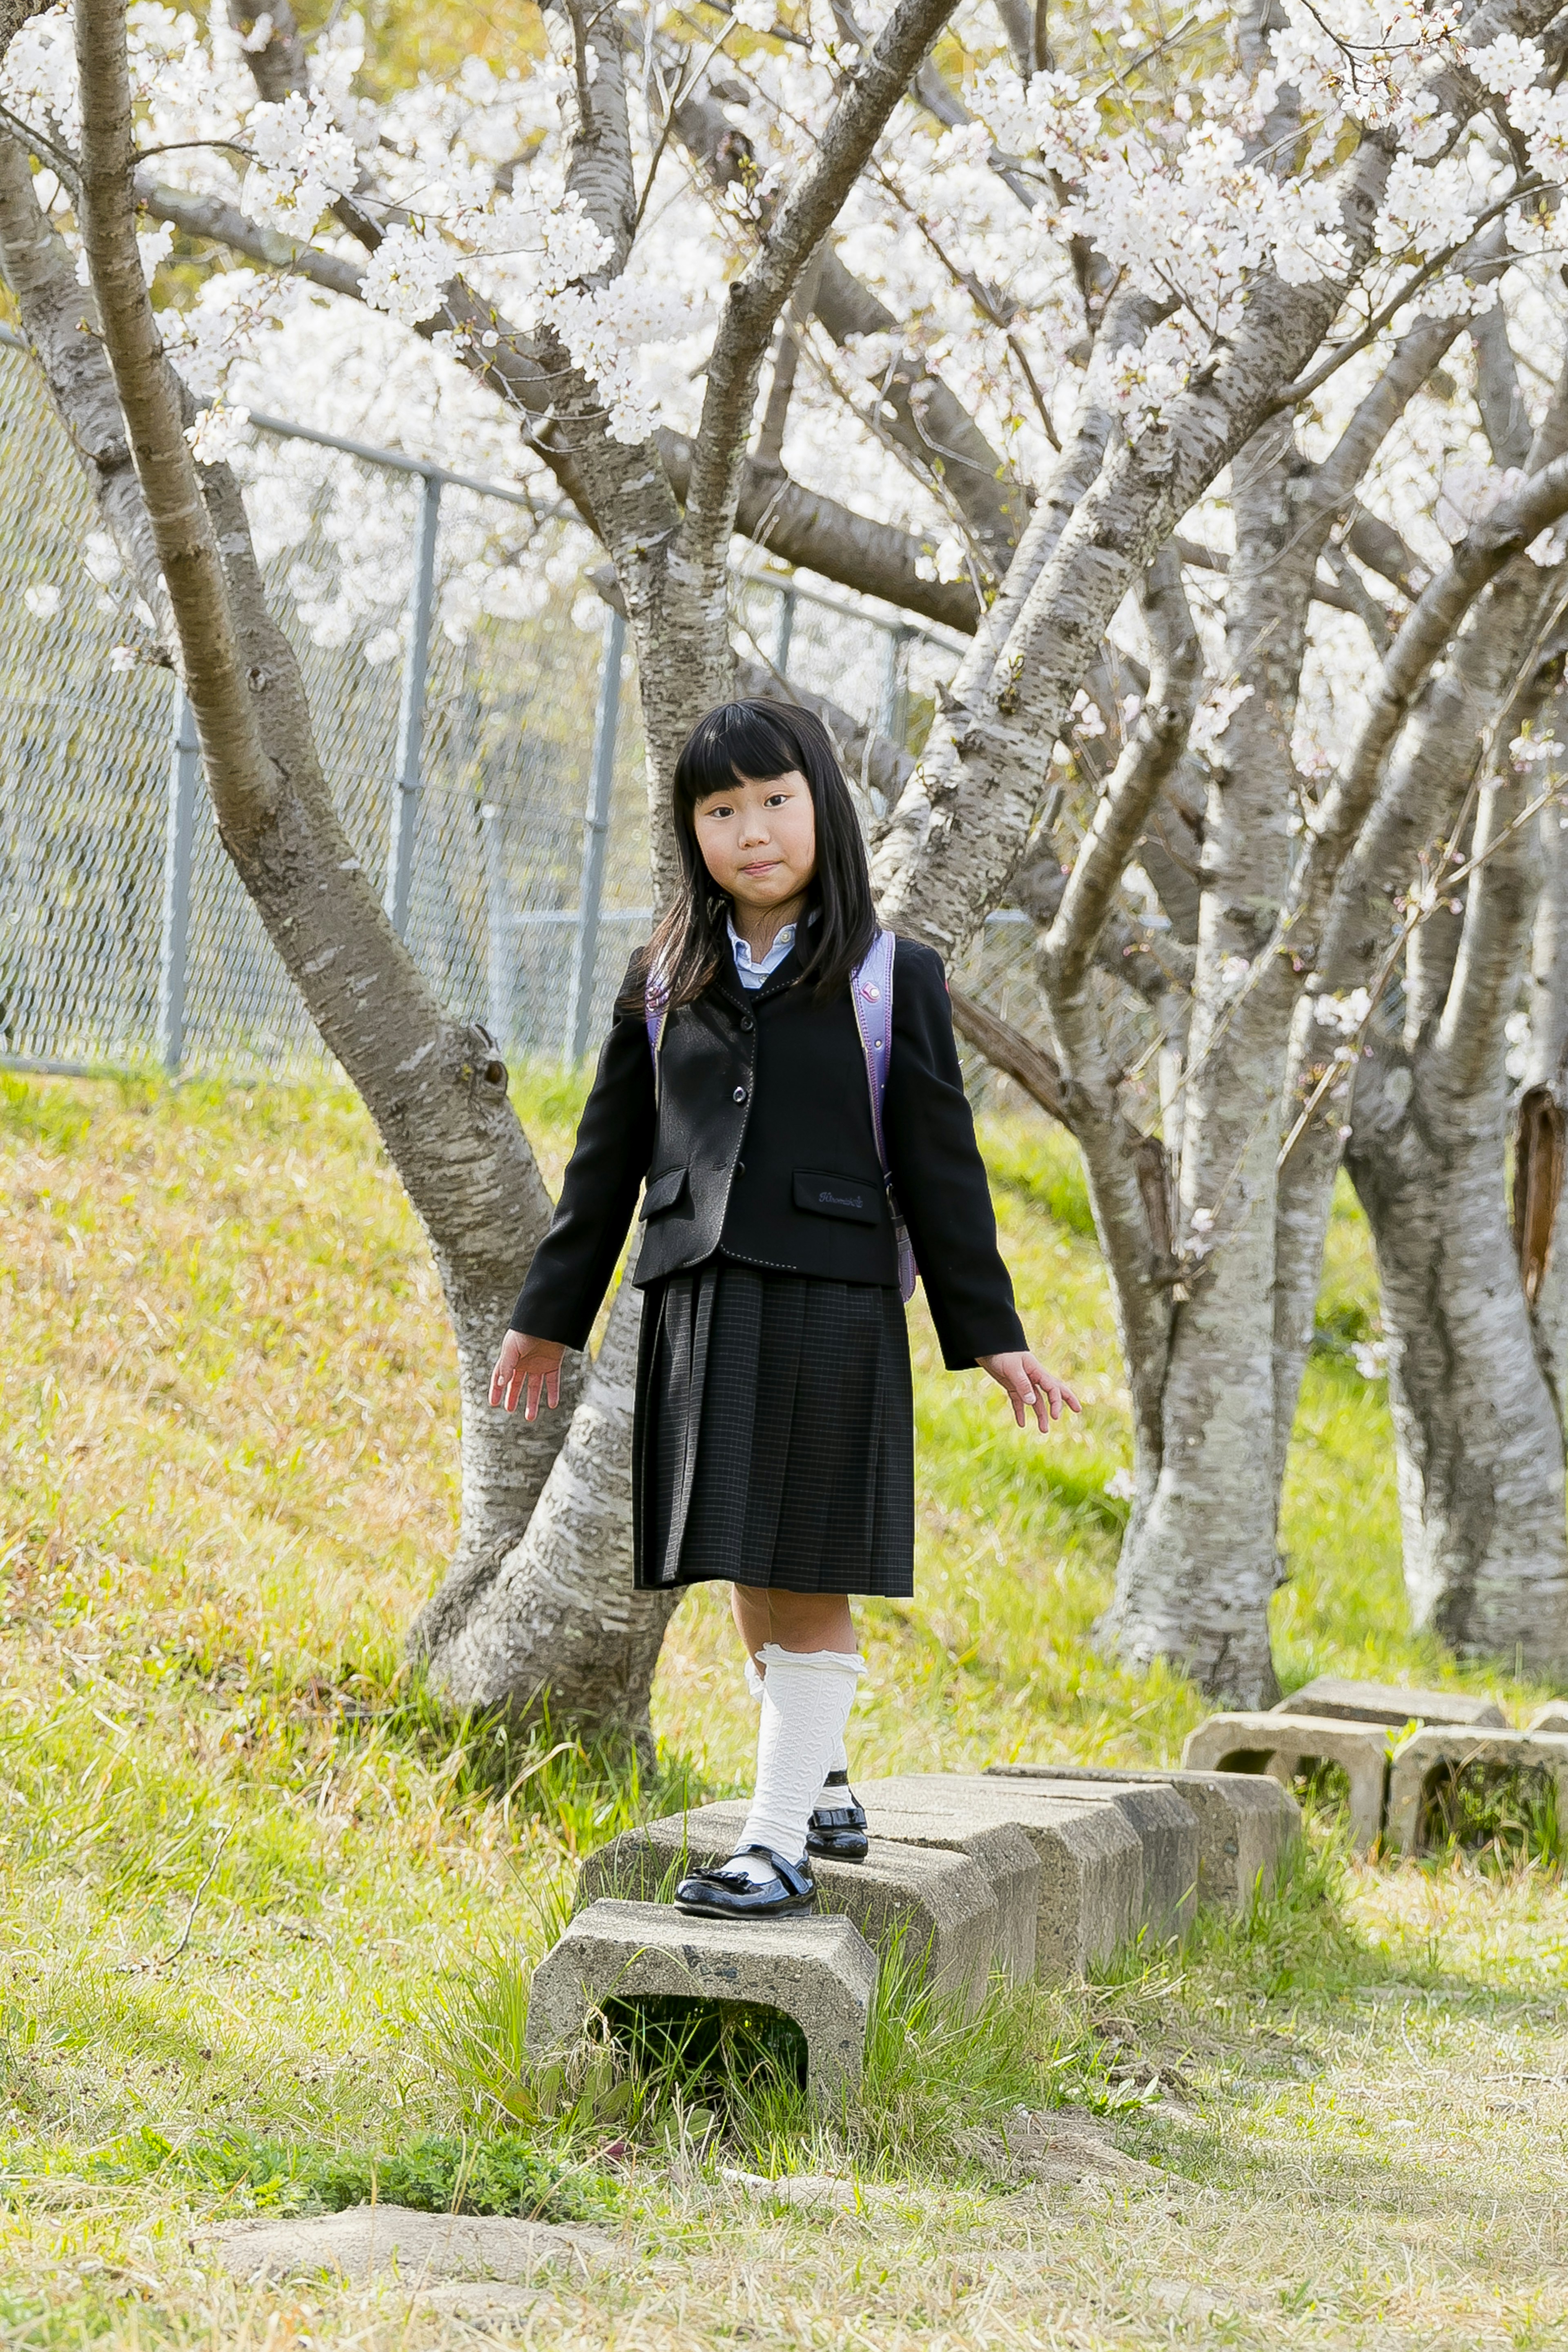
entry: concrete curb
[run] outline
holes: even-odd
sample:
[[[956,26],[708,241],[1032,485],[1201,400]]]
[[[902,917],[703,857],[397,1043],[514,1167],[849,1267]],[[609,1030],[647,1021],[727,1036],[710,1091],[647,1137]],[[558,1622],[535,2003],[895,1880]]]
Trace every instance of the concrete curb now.
[[[1063,1798],[990,1780],[983,1775],[904,1775],[857,1785],[857,1792],[879,1836],[898,1839],[902,1820],[926,1825],[934,1815],[949,1822],[955,1838],[970,1835],[979,1829],[1010,1824],[1021,1830],[1033,1848],[1039,1865],[1035,1969],[1040,1979],[1059,1983],[1080,1976],[1138,1932],[1144,1892],[1144,1842],[1119,1809],[1100,1800]]]
[[[1381,1724],[1401,1730],[1411,1721],[1424,1725],[1506,1727],[1506,1717],[1498,1702],[1481,1696],[1380,1685],[1330,1675],[1318,1676],[1278,1704],[1270,1711],[1299,1717]]]

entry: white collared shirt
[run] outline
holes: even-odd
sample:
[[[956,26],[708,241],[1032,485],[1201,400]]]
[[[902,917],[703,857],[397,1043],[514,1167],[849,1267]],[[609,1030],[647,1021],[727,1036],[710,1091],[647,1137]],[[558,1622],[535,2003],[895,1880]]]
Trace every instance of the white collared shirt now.
[[[753,992],[760,989],[767,979],[782,964],[794,944],[797,929],[796,923],[786,924],[778,933],[772,945],[764,956],[754,961],[748,943],[737,932],[732,917],[727,917],[728,933],[734,954],[737,978],[744,988]]]

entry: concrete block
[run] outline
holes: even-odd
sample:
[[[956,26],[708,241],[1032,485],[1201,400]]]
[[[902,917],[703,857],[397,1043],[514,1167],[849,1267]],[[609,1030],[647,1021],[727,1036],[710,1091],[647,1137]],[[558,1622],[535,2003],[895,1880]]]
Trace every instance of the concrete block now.
[[[1429,1727],[1410,1735],[1396,1750],[1390,1779],[1386,1837],[1391,1852],[1416,1853],[1424,1843],[1425,1816],[1432,1783],[1437,1774],[1478,1765],[1502,1771],[1541,1771],[1555,1784],[1559,1820],[1568,1825],[1568,1736],[1525,1730]]]
[[[1500,1706],[1491,1698],[1456,1692],[1402,1687],[1326,1675],[1318,1677],[1277,1704],[1272,1712],[1313,1718],[1378,1723],[1400,1729],[1412,1720],[1426,1725],[1458,1725],[1506,1727],[1506,1717]]]
[[[934,1984],[972,2009],[983,1999],[999,1942],[998,1898],[978,1863],[966,1853],[886,1843],[874,1836],[866,1861],[853,1864],[811,1857],[818,1914],[846,1916],[878,1951],[885,1951],[896,1931],[904,1930],[904,1950],[912,1960],[925,1953]],[[588,1857],[579,1875],[579,1902],[607,1895],[667,1901],[673,1880],[689,1864],[707,1866],[728,1858],[741,1832],[748,1808],[739,1801],[700,1808],[630,1831]]]
[[[1237,1773],[1041,1765],[1015,1763],[988,1767],[987,1778],[1021,1780],[1053,1784],[1067,1791],[1105,1787],[1163,1785],[1175,1789],[1197,1816],[1198,1842],[1197,1900],[1231,1911],[1245,1909],[1260,1886],[1266,1892],[1273,1884],[1281,1863],[1301,1835],[1301,1811],[1293,1796],[1281,1783],[1265,1776]]]
[[[1198,1890],[1199,1832],[1197,1813],[1181,1791],[1155,1783],[1097,1787],[1044,1776],[1033,1783],[1041,1792],[1069,1801],[1091,1801],[1114,1805],[1139,1836],[1145,1859],[1139,1924],[1155,1940],[1169,1941],[1186,1932],[1195,1914]]]
[[[1136,1934],[1143,1916],[1144,1848],[1138,1833],[1116,1807],[991,1781],[983,1775],[913,1774],[855,1785],[877,1838],[899,1839],[904,1822],[928,1823],[933,1815],[949,1822],[957,1836],[967,1836],[985,1827],[1016,1825],[1030,1842],[1039,1865],[1035,1967],[1037,1976],[1050,1982],[1070,1981]]]
[[[1375,1846],[1382,1828],[1387,1772],[1387,1737],[1384,1726],[1261,1712],[1218,1714],[1196,1728],[1185,1744],[1183,1762],[1187,1769],[1265,1773],[1285,1784],[1304,1765],[1315,1761],[1333,1762],[1345,1771],[1350,1787],[1350,1824],[1356,1851],[1364,1852]]]
[[[849,1919],[797,1914],[771,1921],[708,1919],[686,1915],[667,1905],[600,1899],[580,1913],[536,1969],[531,1981],[526,2032],[528,2048],[537,2058],[570,2049],[580,2038],[588,2015],[606,2000],[669,1996],[772,2009],[795,2021],[804,2037],[808,2056],[808,2087],[820,2097],[859,2081],[878,1967],[876,1956]]]
[[[1524,1727],[1527,1731],[1568,1735],[1568,1701],[1554,1699],[1545,1703],[1532,1714]]]
[[[998,1911],[992,1965],[1015,1981],[1029,1981],[1036,1972],[1040,1864],[1026,1832],[1010,1822],[997,1820],[977,1828],[940,1809],[883,1814],[868,1809],[868,1826],[873,1838],[904,1846],[931,1848],[965,1854],[979,1867],[992,1890]],[[864,1791],[857,1783],[856,1793],[864,1801]]]

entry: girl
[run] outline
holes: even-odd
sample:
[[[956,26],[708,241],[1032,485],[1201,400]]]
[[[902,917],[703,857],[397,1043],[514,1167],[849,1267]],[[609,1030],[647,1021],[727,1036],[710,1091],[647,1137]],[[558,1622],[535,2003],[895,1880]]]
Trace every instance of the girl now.
[[[866,1819],[848,1785],[844,1730],[862,1666],[847,1596],[913,1593],[914,1497],[912,1381],[899,1275],[902,1212],[948,1368],[979,1365],[1006,1391],[1020,1429],[1032,1408],[1040,1431],[1077,1399],[1029,1353],[1004,1264],[958,1066],[941,961],[926,947],[878,933],[863,839],[827,730],[803,709],[748,700],[710,712],[684,746],[673,782],[683,887],[648,947],[634,960],[580,1124],[554,1221],[533,1262],[492,1378],[493,1404],[557,1405],[561,1355],[585,1346],[643,1188],[634,1280],[644,1292],[632,1451],[635,1581],[641,1590],[729,1579],[749,1685],[762,1706],[755,1796],[735,1856],[719,1870],[693,1870],[675,1895],[686,1910],[765,1916],[811,1906],[808,1853],[863,1859]]]

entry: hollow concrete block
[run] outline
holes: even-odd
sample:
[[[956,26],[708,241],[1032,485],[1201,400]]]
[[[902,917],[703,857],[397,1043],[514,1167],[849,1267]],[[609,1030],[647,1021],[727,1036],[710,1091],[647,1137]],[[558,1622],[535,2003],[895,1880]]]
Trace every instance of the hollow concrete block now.
[[[771,1921],[694,1918],[666,1905],[602,1899],[578,1914],[531,1978],[526,2042],[536,2059],[570,2050],[580,2040],[590,2014],[607,2000],[670,1996],[769,2008],[795,2021],[807,2044],[808,2088],[820,2098],[859,2081],[878,1969],[877,1956],[845,1916],[793,1915]]]
[[[1388,1769],[1386,1727],[1381,1725],[1310,1718],[1261,1711],[1215,1715],[1189,1734],[1182,1760],[1186,1769],[1264,1773],[1284,1783],[1310,1761],[1331,1762],[1344,1770],[1350,1786],[1349,1811],[1353,1842],[1357,1852],[1370,1851],[1381,1833]]]
[[[1137,1832],[1115,1807],[988,1780],[984,1775],[911,1774],[855,1785],[877,1837],[896,1840],[903,1822],[928,1822],[933,1815],[952,1824],[955,1835],[970,1835],[983,1828],[1013,1824],[1026,1834],[1039,1862],[1035,1970],[1038,1977],[1055,1983],[1077,1978],[1137,1933],[1142,1915],[1145,1849]]]
[[[1114,1805],[1138,1835],[1143,1847],[1144,1869],[1139,1924],[1157,1941],[1170,1941],[1186,1932],[1195,1915],[1198,1889],[1199,1832],[1197,1815],[1182,1792],[1155,1782],[1089,1788],[1060,1779],[1043,1777],[1033,1785],[1067,1801],[1091,1801]]]
[[[998,1945],[998,1897],[979,1864],[967,1853],[887,1843],[874,1837],[865,1862],[852,1864],[810,1857],[819,1914],[840,1914],[851,1919],[872,1945],[883,1953],[899,1930],[907,1958],[925,1956],[934,1986],[973,2009],[984,1996]],[[748,1810],[741,1801],[695,1809],[630,1831],[588,1857],[578,1877],[579,1901],[603,1895],[666,1899],[685,1867],[722,1863],[733,1852]]]
[[[1389,1685],[1323,1675],[1279,1702],[1271,1711],[1312,1718],[1377,1723],[1401,1729],[1408,1723],[1506,1727],[1506,1717],[1499,1703],[1483,1696]]]
[[[1411,1735],[1396,1748],[1390,1778],[1386,1836],[1391,1852],[1405,1853],[1419,1853],[1424,1841],[1426,1810],[1432,1780],[1440,1771],[1455,1771],[1474,1764],[1506,1771],[1541,1770],[1555,1783],[1559,1822],[1568,1825],[1568,1736],[1538,1731],[1430,1726]]]
[[[1542,1732],[1549,1734],[1568,1734],[1568,1703],[1561,1699],[1553,1699],[1545,1703],[1531,1715],[1524,1727],[1529,1732]]]
[[[868,1805],[868,1826],[873,1839],[900,1845],[936,1849],[965,1854],[979,1867],[994,1893],[998,1913],[992,1965],[1015,1981],[1028,1981],[1036,1972],[1038,1919],[1040,1865],[1034,1846],[1021,1827],[998,1820],[976,1827],[940,1809],[885,1813]],[[857,1784],[856,1792],[865,1801],[863,1790]]]
[[[1256,1890],[1270,1888],[1282,1861],[1301,1834],[1301,1811],[1290,1790],[1270,1777],[1250,1774],[1008,1763],[988,1767],[987,1778],[1020,1780],[1058,1786],[1065,1791],[1145,1785],[1174,1788],[1196,1815],[1198,1839],[1197,1900],[1232,1912],[1246,1908]]]

